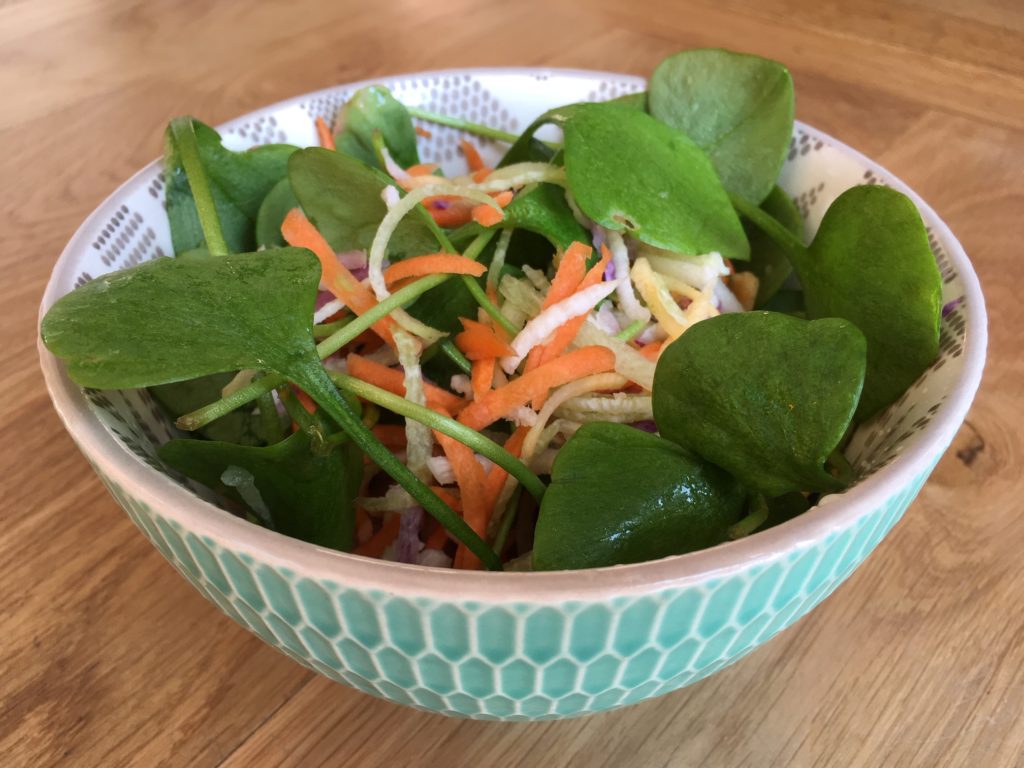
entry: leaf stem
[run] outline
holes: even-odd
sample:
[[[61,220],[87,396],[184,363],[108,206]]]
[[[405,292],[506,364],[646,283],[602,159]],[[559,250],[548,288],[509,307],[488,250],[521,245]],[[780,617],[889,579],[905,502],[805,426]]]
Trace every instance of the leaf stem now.
[[[728,529],[727,533],[730,539],[737,539],[745,537],[753,533],[767,520],[769,513],[769,508],[766,500],[763,495],[758,494],[752,498],[747,516],[743,518]]]
[[[641,333],[647,326],[648,321],[644,320],[636,320],[614,336],[621,341],[629,342]]]
[[[317,345],[317,351],[320,359],[324,359],[342,348],[396,308],[407,306],[424,293],[440,285],[454,275],[439,274],[424,277],[392,294],[364,314],[353,318],[342,327]],[[258,398],[261,394],[284,384],[284,378],[277,374],[270,374],[236,391],[229,396],[180,417],[175,424],[182,430],[193,431]],[[480,234],[465,250],[463,256],[475,260],[494,234],[494,231],[487,231]]]
[[[345,374],[329,372],[330,378],[339,388],[395,413],[413,419],[466,445],[476,452],[486,457],[513,476],[540,502],[547,488],[543,482],[521,461],[503,448],[480,433],[458,422],[392,393],[356,378]]]
[[[439,342],[439,346],[442,352],[461,370],[466,374],[471,374],[472,370],[472,364],[455,345],[450,338],[446,337]]]
[[[260,395],[258,401],[261,423],[266,434],[268,444],[274,444],[279,442],[284,439],[285,434],[277,408],[273,398],[269,391]]]
[[[215,257],[229,254],[229,248],[224,238],[215,204],[200,156],[192,118],[188,117],[180,117],[172,120],[169,127],[190,187],[208,251]]]
[[[521,495],[522,485],[516,487],[503,513],[499,529],[494,541],[494,548],[500,558],[505,548],[513,524],[518,510]]]
[[[487,138],[513,143],[518,139],[518,135],[491,127],[459,118],[444,115],[420,108],[406,106],[407,110],[411,116],[430,122],[455,128]]]
[[[361,450],[383,471],[398,483],[436,520],[480,559],[491,570],[502,570],[500,559],[479,535],[387,448],[355,414],[331,381],[323,367],[318,364],[293,371],[295,382],[329,415],[335,420]]]
[[[781,248],[786,251],[794,265],[807,253],[808,249],[799,238],[787,229],[773,217],[760,208],[736,193],[729,193],[730,200],[735,210],[764,232]]]

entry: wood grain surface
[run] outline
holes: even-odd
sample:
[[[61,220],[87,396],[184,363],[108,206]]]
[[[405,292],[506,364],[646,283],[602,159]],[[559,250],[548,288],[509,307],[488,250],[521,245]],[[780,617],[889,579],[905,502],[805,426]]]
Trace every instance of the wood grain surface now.
[[[469,766],[1024,766],[1024,534],[1022,304],[1021,220],[1024,213],[1024,5],[1015,0],[778,0],[483,2],[479,0],[263,3],[150,0],[0,0],[0,515],[0,764],[7,766]],[[991,317],[988,370],[969,420],[906,516],[863,567],[818,610],[741,662],[688,689],[628,709],[580,720],[526,725],[462,722],[409,711],[318,678],[235,625],[191,588],[142,537],[102,488],[50,409],[35,358],[36,311],[51,265],[82,219],[125,178],[158,154],[165,121],[187,111],[213,124],[294,94],[380,74],[472,65],[558,65],[646,74],[666,53],[701,45],[720,45],[768,55],[789,64],[797,84],[798,116],[870,155],[919,190],[960,237],[980,274]]]

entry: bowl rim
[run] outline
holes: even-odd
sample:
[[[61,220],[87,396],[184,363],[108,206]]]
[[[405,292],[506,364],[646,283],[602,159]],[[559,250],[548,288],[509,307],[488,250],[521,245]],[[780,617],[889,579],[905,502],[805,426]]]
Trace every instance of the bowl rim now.
[[[103,210],[124,194],[146,184],[160,159],[153,160],[112,192],[81,223],[55,263],[41,302],[37,326],[37,347],[47,389],[63,425],[94,468],[143,503],[195,535],[225,542],[229,548],[300,576],[351,588],[411,597],[494,603],[534,603],[557,604],[595,597],[623,597],[700,584],[726,577],[755,563],[769,564],[810,546],[883,505],[918,476],[929,471],[948,446],[967,413],[979,385],[985,361],[987,342],[987,315],[978,278],[964,250],[947,225],[925,201],[906,184],[876,162],[829,135],[796,120],[795,126],[823,140],[886,178],[890,186],[908,195],[945,246],[963,284],[967,318],[963,369],[938,413],[896,459],[847,491],[833,496],[807,513],[766,531],[707,549],[646,562],[574,571],[524,572],[459,571],[379,560],[323,548],[256,526],[217,507],[145,464],[112,436],[94,416],[81,389],[69,379],[62,364],[42,345],[38,323],[58,296],[57,279],[70,263]],[[416,78],[476,75],[596,78],[645,84],[643,77],[605,71],[544,67],[490,67],[433,70],[384,76],[320,89],[271,104],[218,125],[221,132],[252,119],[256,114],[288,107],[346,88]]]

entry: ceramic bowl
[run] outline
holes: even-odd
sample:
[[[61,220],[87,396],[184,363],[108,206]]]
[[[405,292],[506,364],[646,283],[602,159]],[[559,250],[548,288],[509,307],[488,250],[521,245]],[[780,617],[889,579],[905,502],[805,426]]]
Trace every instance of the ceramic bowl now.
[[[862,478],[851,488],[782,526],[704,551],[641,564],[576,572],[532,573],[469,573],[384,562],[322,549],[249,524],[218,507],[208,492],[168,473],[156,457],[156,447],[176,433],[145,392],[83,391],[68,379],[61,364],[40,346],[41,363],[54,405],[75,442],[136,525],[195,588],[238,622],[296,661],[334,680],[405,705],[456,716],[509,720],[558,718],[619,707],[681,688],[734,663],[812,609],[859,566],[912,502],[964,418],[981,377],[986,347],[986,315],[977,279],[962,248],[934,211],[900,181],[862,155],[809,126],[797,124],[780,182],[805,216],[807,236],[813,234],[827,206],[842,191],[856,184],[886,184],[909,194],[921,211],[942,276],[944,302],[958,302],[941,321],[941,356],[895,405],[858,431],[846,453]],[[545,109],[570,102],[601,100],[644,89],[643,79],[615,74],[559,70],[509,69],[435,72],[380,79],[405,103],[517,131]],[[42,313],[63,294],[99,275],[167,254],[171,251],[159,162],[153,162],[113,193],[79,228],[57,263],[42,302]],[[233,149],[271,142],[315,144],[314,117],[332,118],[340,104],[364,82],[312,93],[256,111],[219,128]],[[459,170],[458,130],[429,125],[432,137],[422,145],[423,158]],[[482,142],[492,160],[500,148]]]

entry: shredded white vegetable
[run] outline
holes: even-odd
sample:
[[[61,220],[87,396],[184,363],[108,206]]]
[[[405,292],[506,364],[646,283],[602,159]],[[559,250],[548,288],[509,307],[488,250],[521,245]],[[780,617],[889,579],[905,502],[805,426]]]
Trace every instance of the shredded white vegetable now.
[[[426,406],[426,399],[420,362],[421,346],[419,341],[403,331],[395,331],[394,336],[398,354],[398,361],[404,370],[405,399],[420,406]],[[407,463],[410,470],[422,481],[429,481],[430,473],[427,464],[432,455],[434,442],[433,433],[429,427],[411,418],[406,418],[405,430],[407,441]]]
[[[313,318],[313,323],[318,324],[322,323],[328,318],[345,308],[345,304],[339,299],[335,298],[325,304],[319,309],[315,311]]]
[[[713,285],[713,294],[720,306],[720,311],[724,313],[743,312],[743,306],[730,289],[723,282],[719,281]]]
[[[399,485],[391,485],[383,497],[356,497],[355,504],[371,515],[378,515],[390,512],[399,512],[416,506],[416,502],[406,490]]]
[[[651,266],[656,272],[676,278],[701,290],[714,281],[730,273],[720,253],[714,252],[698,255],[687,255],[674,253],[643,244],[641,244],[637,255],[647,258]]]
[[[463,374],[453,374],[450,380],[450,388],[457,393],[469,399],[472,399],[472,386],[470,377]]]
[[[525,276],[536,289],[543,294],[550,290],[551,284],[544,271],[532,267],[525,264],[522,268]]]
[[[585,423],[596,421],[607,421],[621,423],[630,423],[653,419],[653,405],[651,395],[646,395],[617,392],[609,395],[592,395],[573,398],[567,401],[555,412],[556,416]]]
[[[615,371],[648,391],[652,390],[655,368],[655,363],[647,359],[626,342],[606,333],[589,318],[587,322],[582,325],[575,339],[575,345],[579,347],[597,345],[609,348],[615,355]]]
[[[651,312],[639,302],[635,294],[630,277],[630,264],[628,250],[621,234],[614,230],[606,230],[606,238],[612,257],[616,277],[620,279],[616,292],[619,307],[631,321],[639,320],[646,322],[651,318]]]
[[[505,300],[506,304],[511,304],[531,318],[540,312],[543,301],[540,294],[532,287],[527,280],[514,278],[510,275],[506,275],[500,280],[499,292]]]
[[[555,303],[532,318],[513,340],[510,344],[516,355],[500,358],[500,365],[506,373],[512,374],[531,349],[544,341],[556,330],[570,319],[589,313],[596,304],[616,290],[619,281],[603,282],[584,289],[563,300]]]
[[[439,485],[449,485],[455,483],[455,477],[452,468],[448,459],[442,456],[432,456],[427,461],[427,466],[436,481]]]

